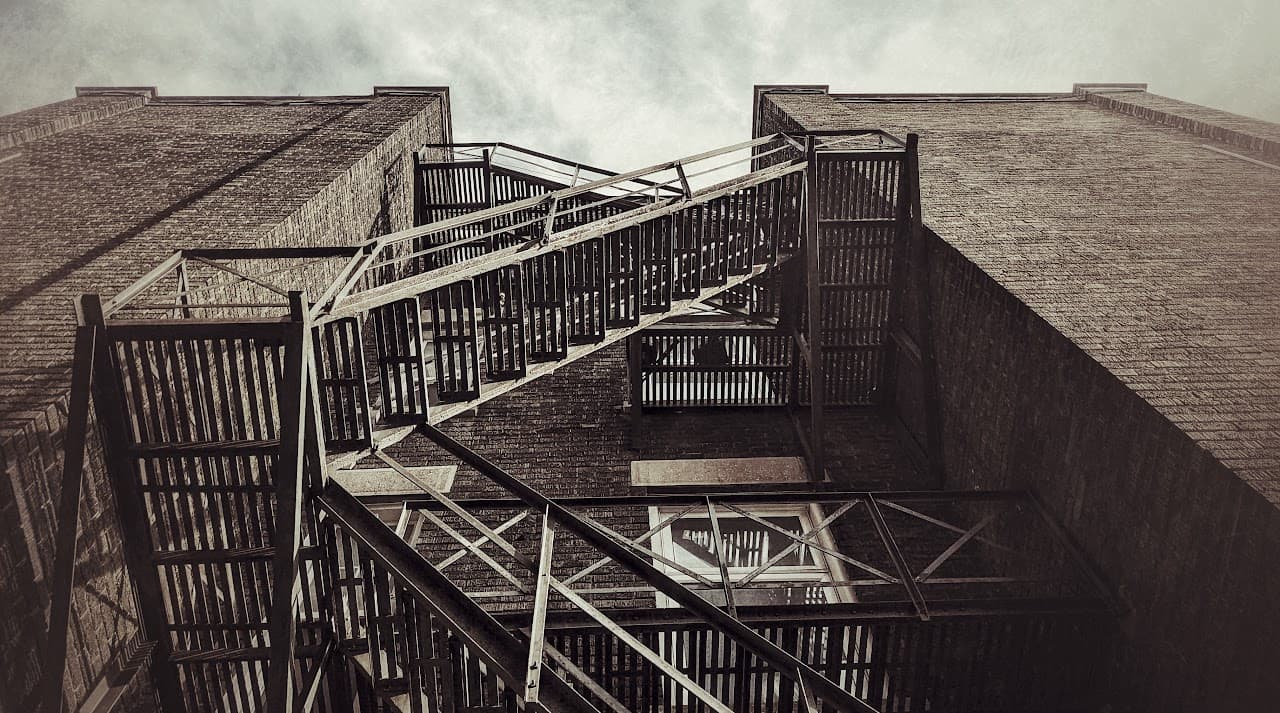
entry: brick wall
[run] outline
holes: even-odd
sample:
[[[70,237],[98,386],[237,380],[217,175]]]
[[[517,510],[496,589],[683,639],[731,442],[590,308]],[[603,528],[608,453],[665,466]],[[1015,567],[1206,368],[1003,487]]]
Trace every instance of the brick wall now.
[[[1263,662],[1275,659],[1280,620],[1275,608],[1280,586],[1274,562],[1280,547],[1280,519],[1267,502],[1119,380],[942,241],[933,238],[931,247],[937,323],[946,327],[935,332],[941,375],[948,488],[1032,488],[1065,524],[1132,611],[1120,620],[1114,658],[1110,663],[1110,700],[1124,710],[1267,710],[1280,694],[1280,682],[1263,674]]]
[[[633,434],[629,404],[625,344],[615,344],[481,406],[475,416],[463,415],[447,421],[442,428],[452,437],[551,496],[595,497],[645,492],[630,485],[630,462],[639,459],[799,456],[790,420],[783,409],[744,408],[661,410],[645,413]],[[918,484],[918,476],[885,423],[872,410],[833,408],[827,440],[850,486],[877,483],[902,488]],[[390,453],[412,465],[452,464],[455,459],[416,435],[396,445]],[[452,492],[455,497],[505,496],[502,490],[468,467],[460,466]]]
[[[0,711],[27,710],[39,673],[40,642],[44,635],[57,494],[76,295],[88,291],[112,294],[178,248],[348,243],[411,225],[411,151],[423,142],[441,141],[449,134],[446,99],[438,92],[384,93],[366,98],[219,103],[157,100],[136,107],[137,97],[90,96],[0,119],[0,129],[23,138],[17,157],[0,165],[0,228],[6,256],[0,268],[0,331],[6,338],[0,357],[0,453],[7,482],[0,497],[0,604],[11,613],[0,632]],[[80,701],[112,654],[135,632],[136,620],[120,557],[119,535],[96,445],[91,443],[91,466],[81,518],[80,550],[67,682],[67,701]],[[103,111],[101,105],[129,102],[128,111]]]
[[[838,102],[827,96],[778,95],[767,99],[809,129],[879,126],[895,133],[920,132],[923,196],[928,235],[948,488],[1032,488],[1098,564],[1132,611],[1120,621],[1116,647],[1106,662],[1110,704],[1126,710],[1271,710],[1280,694],[1280,682],[1268,669],[1280,653],[1280,573],[1274,563],[1280,548],[1276,359],[1278,349],[1275,227],[1276,173],[1243,160],[1221,158],[1201,147],[1213,134],[1137,111],[1118,111],[1080,96],[1033,102]],[[1174,112],[1179,103],[1127,92],[1123,97]]]

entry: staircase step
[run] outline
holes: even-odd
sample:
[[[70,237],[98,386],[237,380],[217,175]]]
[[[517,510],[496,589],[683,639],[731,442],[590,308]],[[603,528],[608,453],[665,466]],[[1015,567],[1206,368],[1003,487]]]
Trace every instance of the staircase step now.
[[[552,362],[544,362],[530,365],[525,376],[507,381],[484,383],[480,385],[480,395],[476,398],[463,402],[435,405],[430,409],[428,423],[435,425],[461,414],[535,379],[548,374],[574,361],[595,352],[636,332],[657,324],[667,318],[688,312],[697,304],[724,290],[753,278],[771,267],[759,264],[749,272],[732,278],[723,285],[704,288],[697,298],[673,302],[671,310],[661,313],[642,316],[636,325],[630,327],[606,330],[604,339],[594,343],[569,346],[566,358]]]

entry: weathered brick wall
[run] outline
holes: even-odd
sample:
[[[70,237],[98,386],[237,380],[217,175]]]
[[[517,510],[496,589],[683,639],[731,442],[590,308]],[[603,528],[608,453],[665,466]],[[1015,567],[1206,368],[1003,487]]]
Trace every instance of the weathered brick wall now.
[[[1119,623],[1118,641],[1108,665],[1110,700],[1118,708],[1136,710],[1270,710],[1280,695],[1280,681],[1268,671],[1280,652],[1280,569],[1274,567],[1280,544],[1276,363],[1278,353],[1275,221],[1275,172],[1201,149],[1207,138],[1078,99],[1033,102],[838,103],[827,97],[780,95],[772,100],[809,128],[880,126],[894,132],[919,131],[925,220],[930,228],[930,275],[941,388],[948,487],[1032,488],[1067,527],[1133,610]],[[1178,103],[1149,100],[1168,111]]]
[[[440,141],[449,131],[440,95],[424,94],[277,104],[157,101],[122,113],[102,113],[26,140],[17,157],[0,165],[1,230],[6,258],[0,269],[0,331],[6,338],[0,357],[0,454],[7,483],[0,498],[0,602],[8,612],[0,645],[0,711],[25,710],[39,674],[40,642],[44,634],[66,402],[75,295],[89,291],[112,294],[178,248],[351,243],[377,233],[409,227],[412,212],[410,152],[423,142]],[[104,664],[136,629],[109,492],[94,442],[82,513],[75,614],[71,635],[67,701],[80,701]],[[88,95],[9,123],[21,130],[88,115],[108,98]]]

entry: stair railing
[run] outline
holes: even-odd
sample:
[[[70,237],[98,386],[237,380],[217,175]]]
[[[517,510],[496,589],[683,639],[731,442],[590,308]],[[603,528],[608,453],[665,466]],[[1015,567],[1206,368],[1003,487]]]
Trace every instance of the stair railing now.
[[[775,152],[798,160],[800,156],[793,145],[780,133],[588,182],[521,200],[471,212],[367,241],[361,254],[354,257],[344,282],[320,308],[333,311],[351,301],[348,296],[358,292],[385,293],[381,288],[404,283],[432,269],[428,257],[466,245],[489,245],[500,237],[529,233],[529,240],[544,244],[556,240],[553,218],[573,215],[619,201],[649,198],[649,204],[622,213],[622,217],[687,200],[695,194],[688,181],[716,174]],[[507,248],[491,251],[509,258],[517,248]],[[433,244],[432,236],[444,236],[439,244]],[[720,186],[710,186],[702,190],[713,192]],[[583,202],[581,196],[601,197]],[[576,225],[563,232],[572,232],[580,228]],[[613,195],[603,195],[610,190],[618,191]]]

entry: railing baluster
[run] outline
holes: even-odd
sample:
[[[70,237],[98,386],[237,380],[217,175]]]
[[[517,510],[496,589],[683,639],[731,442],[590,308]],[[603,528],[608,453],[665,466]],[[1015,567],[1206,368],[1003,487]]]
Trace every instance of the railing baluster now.
[[[643,293],[641,308],[642,313],[664,312],[670,310],[672,295],[672,274],[673,254],[671,237],[672,229],[672,217],[666,216],[641,224],[641,262]]]
[[[569,295],[569,344],[582,344],[600,342],[605,338],[605,268],[604,239],[598,238],[571,246],[567,251],[567,287]]]
[[[487,377],[491,380],[506,380],[522,377],[526,371],[526,363],[524,321],[524,287],[521,266],[517,264],[504,267],[477,277],[475,283],[478,307],[483,313],[484,357]]]
[[[433,291],[430,295],[438,397],[441,402],[466,401],[480,394],[475,294],[472,281],[464,280]]]
[[[641,297],[640,235],[637,225],[607,234],[605,238],[606,270],[606,298],[608,310],[606,320],[606,328],[617,328],[633,326],[639,322]]]
[[[527,329],[529,344],[528,358],[530,362],[542,362],[562,359],[567,355],[568,337],[567,320],[566,257],[564,251],[556,251],[532,258],[524,262],[524,270],[527,277],[526,286],[529,323]]]
[[[427,414],[426,378],[419,303],[416,296],[378,307],[372,313],[375,329],[381,397],[381,422],[391,424],[416,421]]]
[[[672,299],[689,299],[698,295],[701,288],[701,251],[698,228],[704,208],[698,204],[686,208],[673,216],[672,250],[673,254]]]
[[[344,318],[327,323],[315,329],[315,339],[319,382],[320,408],[327,448],[340,450],[358,448],[368,444],[372,434],[372,426],[368,388],[364,373],[363,344],[357,318]]]

